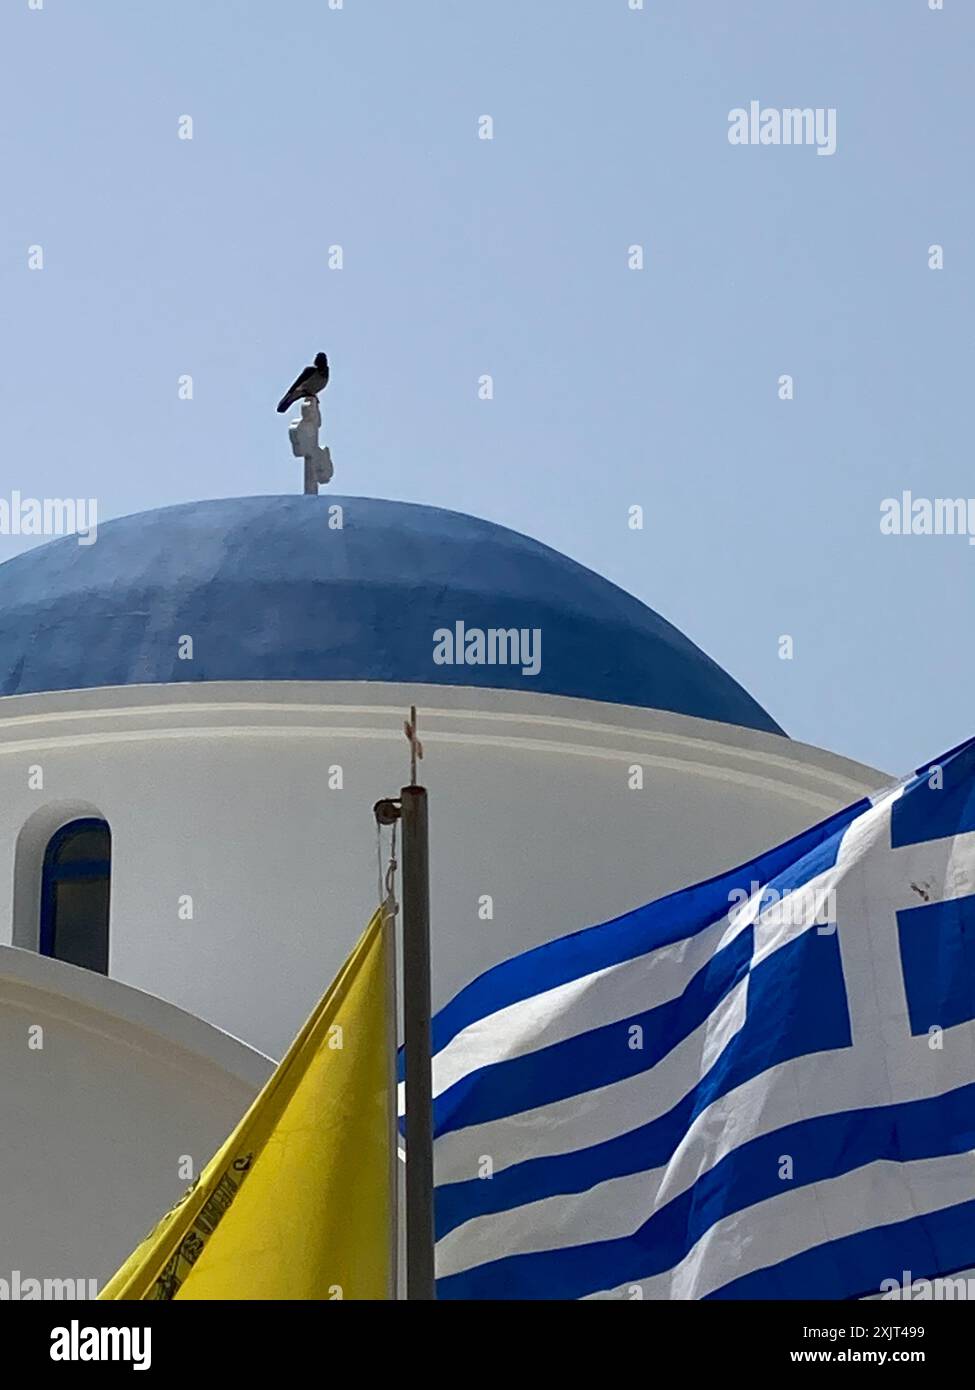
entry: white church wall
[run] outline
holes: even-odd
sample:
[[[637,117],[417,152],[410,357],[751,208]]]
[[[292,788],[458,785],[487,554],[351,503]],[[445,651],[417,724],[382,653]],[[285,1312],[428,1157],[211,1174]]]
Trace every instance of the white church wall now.
[[[37,945],[36,887],[46,835],[84,806],[108,819],[113,837],[110,975],[169,1000],[269,1054],[280,1055],[360,933],[375,903],[377,874],[373,802],[398,792],[408,769],[402,714],[415,701],[426,751],[421,775],[430,792],[434,992],[437,1005],[485,968],[535,943],[595,923],[742,861],[883,784],[884,774],[781,738],[670,714],[547,696],[387,684],[273,682],[141,687],[8,698],[0,702],[0,939]],[[43,787],[31,786],[28,769],[41,767]],[[631,787],[633,768],[642,768],[643,790]]]
[[[44,1297],[91,1297],[199,1172],[238,1121],[272,1069],[265,1058],[170,1005],[104,977],[32,953],[0,946],[0,1082],[4,1119],[0,1127],[0,1170],[5,1198],[0,1204],[0,1298],[40,1297],[31,1281],[39,1281]]]

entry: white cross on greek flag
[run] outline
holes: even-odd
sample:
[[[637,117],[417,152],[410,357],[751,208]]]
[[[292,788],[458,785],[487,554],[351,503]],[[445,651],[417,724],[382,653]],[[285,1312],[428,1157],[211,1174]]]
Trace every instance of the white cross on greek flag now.
[[[928,1278],[975,1266],[975,739],[873,800],[861,802],[739,869],[508,961],[471,983],[433,1021],[438,1296],[442,1298],[842,1298],[869,1295],[905,1270]]]

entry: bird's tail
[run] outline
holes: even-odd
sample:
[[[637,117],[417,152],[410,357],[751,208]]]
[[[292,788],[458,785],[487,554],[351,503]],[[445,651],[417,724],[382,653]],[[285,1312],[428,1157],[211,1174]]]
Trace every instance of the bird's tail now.
[[[277,406],[277,413],[284,413],[293,402],[293,397],[289,391],[280,401]]]

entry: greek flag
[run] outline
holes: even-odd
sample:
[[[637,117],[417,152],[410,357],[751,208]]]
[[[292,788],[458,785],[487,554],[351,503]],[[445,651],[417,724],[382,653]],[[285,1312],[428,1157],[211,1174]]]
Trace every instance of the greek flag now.
[[[438,1296],[442,1298],[567,1299],[844,1298],[874,1294],[905,1270],[927,1278],[975,1267],[975,748],[973,739],[877,797],[856,804],[741,868],[505,962],[465,988],[433,1021]]]

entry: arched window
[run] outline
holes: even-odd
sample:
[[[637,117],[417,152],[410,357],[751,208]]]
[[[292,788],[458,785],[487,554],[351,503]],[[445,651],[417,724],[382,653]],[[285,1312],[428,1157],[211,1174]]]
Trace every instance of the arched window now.
[[[44,858],[41,900],[40,953],[104,974],[108,972],[108,937],[111,858],[111,835],[107,823],[101,819],[87,818],[72,821],[55,832],[48,843]]]

